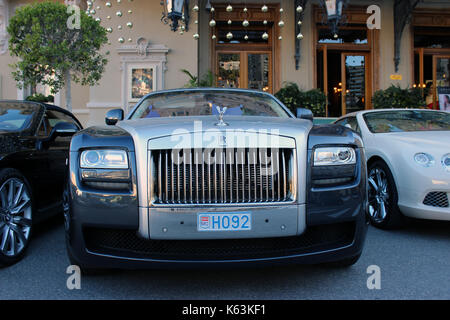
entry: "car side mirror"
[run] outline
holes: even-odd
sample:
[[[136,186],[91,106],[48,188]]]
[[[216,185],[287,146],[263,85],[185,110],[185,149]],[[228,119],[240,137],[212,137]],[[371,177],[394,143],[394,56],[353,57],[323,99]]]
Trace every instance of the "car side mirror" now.
[[[74,135],[75,133],[79,131],[79,129],[74,123],[68,122],[58,122],[53,128],[51,132],[49,137],[54,139],[58,136],[65,137]]]
[[[48,137],[42,139],[38,139],[36,147],[39,151],[40,150],[47,147],[49,143],[51,143],[58,137],[69,137],[73,135],[79,131],[80,130],[78,126],[77,127],[74,123],[68,122],[58,122],[52,129]]]
[[[109,111],[108,111],[105,118],[105,121],[107,125],[115,125],[118,121],[122,121],[124,118],[124,113],[123,109],[114,109]]]
[[[302,119],[310,120],[312,123],[313,119],[313,114],[311,110],[304,108],[297,108],[297,118]]]

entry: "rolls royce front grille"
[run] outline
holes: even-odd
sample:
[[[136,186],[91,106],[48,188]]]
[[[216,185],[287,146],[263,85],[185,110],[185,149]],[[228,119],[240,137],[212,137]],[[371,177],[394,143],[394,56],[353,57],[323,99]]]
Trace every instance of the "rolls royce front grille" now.
[[[150,185],[152,204],[225,204],[258,203],[290,202],[294,200],[294,190],[293,175],[295,156],[294,149],[260,148],[221,148],[213,149],[150,150]]]

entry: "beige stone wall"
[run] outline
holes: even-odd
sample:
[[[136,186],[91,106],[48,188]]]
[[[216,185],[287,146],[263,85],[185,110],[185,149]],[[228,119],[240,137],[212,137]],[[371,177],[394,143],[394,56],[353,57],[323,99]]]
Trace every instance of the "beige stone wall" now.
[[[167,68],[164,73],[164,82],[161,87],[167,89],[183,87],[189,79],[181,73],[180,69],[189,69],[194,75],[197,71],[197,43],[192,36],[197,30],[197,25],[193,24],[194,16],[190,25],[190,30],[183,35],[171,31],[169,25],[165,25],[161,21],[162,8],[159,1],[136,0],[132,2],[124,1],[119,5],[113,0],[111,8],[102,7],[95,15],[101,18],[103,27],[110,27],[114,30],[109,36],[111,43],[107,48],[110,52],[109,61],[104,75],[99,85],[90,89],[90,98],[88,104],[90,115],[89,124],[103,122],[105,112],[111,108],[123,107],[123,92],[122,88],[123,74],[127,70],[122,70],[121,59],[117,51],[121,46],[135,44],[138,38],[142,37],[148,40],[150,45],[163,45],[170,49],[167,55]],[[133,21],[133,26],[132,30],[126,27],[127,21]],[[122,18],[117,17],[116,13],[119,7],[123,14]],[[123,37],[126,42],[122,45],[118,41],[118,37]],[[123,27],[122,31],[117,29],[119,23]],[[132,10],[132,15],[128,14],[127,10]],[[111,16],[110,20],[106,19],[107,15]],[[130,37],[132,42],[127,42]]]

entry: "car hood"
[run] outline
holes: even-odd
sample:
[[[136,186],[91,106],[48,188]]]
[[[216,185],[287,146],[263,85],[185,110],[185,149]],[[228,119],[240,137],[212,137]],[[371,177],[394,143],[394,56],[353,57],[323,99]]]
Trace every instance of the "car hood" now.
[[[375,134],[379,140],[383,140],[387,143],[401,144],[418,150],[426,152],[435,150],[440,151],[446,153],[450,152],[450,131],[419,131],[417,132],[401,132],[397,133]]]
[[[214,116],[191,116],[188,117],[154,118],[148,119],[126,120],[118,123],[118,126],[130,133],[135,139],[137,136],[141,139],[149,139],[185,133],[207,132],[248,132],[255,131],[259,133],[292,137],[307,135],[312,127],[312,122],[307,120],[288,118],[260,117],[254,116],[224,116],[224,122],[228,125],[224,126],[217,126],[218,117]]]

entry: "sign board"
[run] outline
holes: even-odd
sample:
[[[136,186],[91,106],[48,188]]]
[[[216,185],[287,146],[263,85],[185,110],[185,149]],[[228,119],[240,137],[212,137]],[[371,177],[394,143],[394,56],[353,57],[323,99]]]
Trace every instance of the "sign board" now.
[[[450,111],[450,87],[438,87],[438,96],[439,106],[440,110],[445,111]]]
[[[390,77],[391,80],[395,80],[400,81],[402,80],[402,75],[400,74],[391,74]]]

